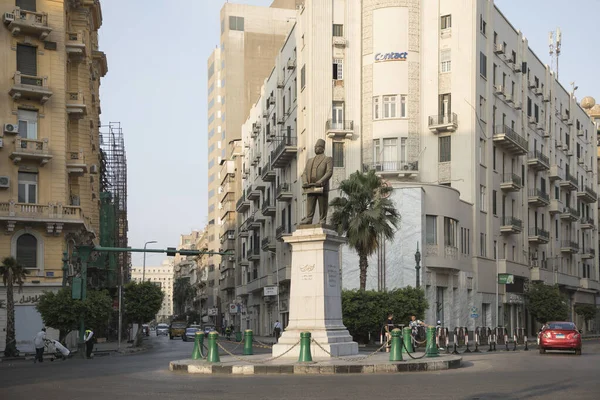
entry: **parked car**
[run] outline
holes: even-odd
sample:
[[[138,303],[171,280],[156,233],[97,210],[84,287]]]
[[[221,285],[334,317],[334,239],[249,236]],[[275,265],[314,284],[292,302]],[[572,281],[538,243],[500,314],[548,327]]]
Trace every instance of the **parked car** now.
[[[142,334],[146,336],[150,336],[150,329],[149,325],[145,324],[142,325],[142,329],[143,333]]]
[[[216,329],[214,325],[204,325],[204,328],[203,328],[205,335],[207,335],[211,332],[216,330]]]
[[[169,334],[169,325],[162,323],[160,324],[158,324],[156,328],[156,336],[160,336],[163,335],[168,336]]]
[[[196,332],[200,331],[202,326],[198,325],[190,325],[190,326],[186,328],[185,333],[182,337],[183,342],[184,341],[188,341],[189,340],[194,341]]]
[[[172,322],[169,328],[169,338],[172,339],[176,337],[183,337],[185,334],[185,330],[187,326],[187,322],[183,321],[176,321]]]
[[[539,350],[540,354],[544,354],[548,350],[559,350],[574,351],[576,355],[581,355],[582,344],[581,333],[573,322],[559,321],[555,322],[547,322],[539,336]]]

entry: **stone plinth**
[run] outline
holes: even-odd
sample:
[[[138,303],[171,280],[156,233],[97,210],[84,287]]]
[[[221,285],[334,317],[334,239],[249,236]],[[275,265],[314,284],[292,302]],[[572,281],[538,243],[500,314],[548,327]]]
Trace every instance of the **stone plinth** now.
[[[358,346],[352,339],[342,320],[340,266],[339,247],[347,241],[333,230],[317,225],[302,225],[291,235],[283,239],[292,246],[292,262],[289,323],[279,341],[273,348],[273,356],[281,355],[297,343],[301,332],[311,332],[313,339],[334,356],[346,356],[358,354]],[[311,349],[313,357],[331,357],[313,343]],[[283,356],[285,358],[299,358],[299,345]]]

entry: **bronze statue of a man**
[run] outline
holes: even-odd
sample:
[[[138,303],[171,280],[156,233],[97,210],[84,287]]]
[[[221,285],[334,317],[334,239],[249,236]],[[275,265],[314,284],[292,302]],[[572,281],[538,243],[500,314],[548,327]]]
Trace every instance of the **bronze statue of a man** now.
[[[320,224],[325,224],[326,222],[328,207],[328,201],[329,181],[333,173],[333,162],[332,157],[324,156],[325,142],[323,139],[318,139],[315,145],[315,157],[308,159],[302,177],[303,186],[304,191],[307,195],[307,200],[306,217],[302,220],[300,224],[312,224],[317,202],[318,200],[320,215]]]

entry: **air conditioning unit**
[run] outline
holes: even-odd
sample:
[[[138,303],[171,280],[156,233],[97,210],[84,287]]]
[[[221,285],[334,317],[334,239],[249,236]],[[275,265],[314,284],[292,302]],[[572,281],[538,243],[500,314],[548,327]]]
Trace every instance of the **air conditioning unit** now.
[[[536,124],[537,122],[534,116],[529,116],[528,120],[530,124]]]
[[[550,102],[550,94],[544,94],[543,98],[543,102]]]
[[[494,49],[494,53],[497,54],[504,54],[505,50],[504,44],[496,44]]]
[[[6,12],[5,14],[4,12],[3,20],[5,24],[8,24],[14,21],[15,21],[15,14],[13,13]]]
[[[275,105],[275,98],[272,96],[271,95],[268,99],[268,104],[271,105]]]
[[[533,90],[533,91],[536,96],[541,96],[543,93],[541,88],[537,87]]]
[[[0,188],[9,188],[10,186],[10,178],[7,176],[0,176]]]
[[[235,261],[235,256],[229,256],[228,259],[228,261],[233,262]]]
[[[284,88],[284,79],[278,79],[277,84],[277,88],[281,89]]]
[[[536,81],[529,81],[528,86],[529,89],[533,89],[537,87],[536,83],[534,82]]]
[[[495,85],[495,93],[498,94],[503,94],[504,92],[504,86],[502,85]]]
[[[573,120],[571,119],[567,119],[566,123],[568,126],[572,126],[573,124]]]
[[[580,158],[578,158],[578,163],[579,165],[583,165],[584,164],[584,160]]]
[[[513,103],[513,96],[510,94],[506,94],[505,97],[507,103]]]
[[[97,174],[98,172],[98,165],[94,164],[90,166],[90,173],[93,174]]]
[[[515,110],[521,110],[522,108],[522,103],[520,102],[515,102],[514,105]]]
[[[228,233],[227,235],[227,239],[231,240],[235,239],[235,234],[231,233]]]
[[[268,114],[268,110],[264,110],[262,114],[263,118],[268,118],[269,112]]]
[[[290,60],[288,60],[287,64],[287,68],[291,70],[294,69],[295,69],[296,65],[296,61],[292,59]]]
[[[4,133],[14,134],[18,134],[18,125],[16,124],[11,124],[8,123],[4,124],[4,130],[3,128]]]

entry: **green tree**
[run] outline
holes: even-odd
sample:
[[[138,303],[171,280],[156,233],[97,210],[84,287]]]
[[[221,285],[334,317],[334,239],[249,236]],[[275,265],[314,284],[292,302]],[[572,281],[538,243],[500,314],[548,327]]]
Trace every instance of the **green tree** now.
[[[393,313],[395,323],[408,325],[411,315],[423,320],[428,305],[424,291],[419,288],[408,287],[391,291],[357,290],[342,290],[342,306],[343,322],[355,340],[365,343],[370,339],[380,338],[384,322],[389,313]]]
[[[164,294],[160,287],[150,282],[131,282],[125,285],[123,294],[124,308],[124,313],[129,320],[141,325],[154,319],[156,315],[161,308]],[[140,346],[142,341],[142,329],[138,329],[136,337],[134,341],[134,346]]]
[[[587,324],[589,320],[594,319],[598,311],[597,307],[595,305],[589,304],[576,304],[574,308],[576,314],[580,316],[584,319],[586,327],[587,329]]]
[[[175,314],[179,316],[185,316],[185,305],[192,301],[196,293],[195,289],[191,286],[189,278],[178,278],[175,282],[173,288],[173,300],[175,308]]]
[[[95,336],[100,337],[105,334],[109,319],[112,313],[112,299],[107,290],[88,290],[86,298],[83,305],[84,319],[87,328],[91,327],[95,331]]]
[[[358,253],[360,274],[360,290],[365,290],[368,266],[368,257],[374,253],[382,241],[392,239],[400,221],[400,216],[392,200],[388,198],[393,189],[385,184],[381,178],[375,174],[375,170],[371,170],[364,174],[358,171],[350,175],[348,179],[341,181],[339,188],[342,196],[332,200],[330,204],[334,210],[331,217],[331,222],[336,228],[339,234],[344,235],[348,238],[349,244]]]
[[[16,346],[15,321],[14,296],[14,285],[17,285],[20,292],[28,271],[18,263],[16,259],[12,257],[5,257],[0,266],[0,275],[2,275],[3,284],[6,286],[6,305],[7,313],[6,336],[6,343],[4,352],[5,356],[10,357],[17,356],[19,352]]]
[[[549,321],[564,320],[568,319],[568,310],[567,299],[559,290],[557,286],[549,286],[542,283],[533,283],[530,287],[526,295],[527,307],[532,316],[539,322],[543,324]]]
[[[73,299],[72,298],[71,288],[63,288],[57,292],[44,292],[40,297],[36,307],[42,318],[45,325],[59,331],[59,341],[64,343],[64,341],[69,332],[78,328],[78,324],[82,311],[82,301]]]

